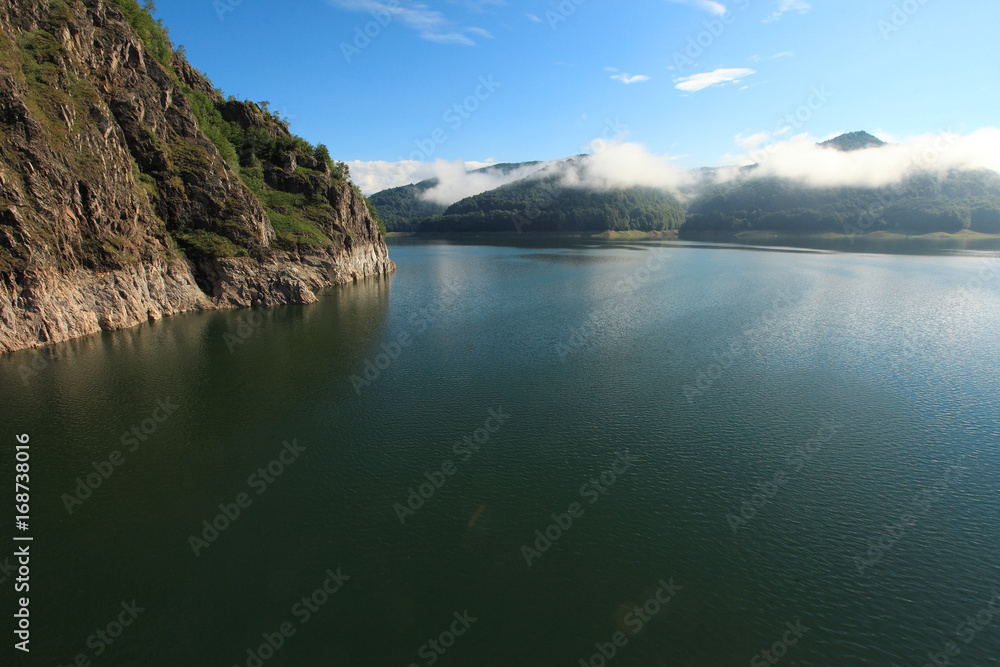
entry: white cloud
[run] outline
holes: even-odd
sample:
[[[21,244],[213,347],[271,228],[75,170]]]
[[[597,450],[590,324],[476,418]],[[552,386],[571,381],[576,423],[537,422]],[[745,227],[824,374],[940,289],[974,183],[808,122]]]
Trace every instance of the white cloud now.
[[[483,172],[471,171],[487,165],[460,161],[450,162],[438,159],[432,166],[433,176],[439,179],[439,184],[423,193],[423,199],[444,205],[449,205],[468,197],[476,195],[528,177],[544,168],[545,164],[526,165],[506,173],[494,170]]]
[[[475,42],[466,35],[458,32],[442,33],[426,32],[422,32],[421,37],[426,40],[442,44],[456,44],[470,46],[475,45]]]
[[[543,22],[541,18],[534,14],[528,13],[524,15],[531,21],[534,22]]]
[[[774,60],[783,58],[794,57],[796,55],[794,51],[784,51],[768,56],[764,56],[754,55],[750,57],[751,62],[757,63],[769,60]]]
[[[751,151],[756,149],[773,137],[769,132],[760,132],[748,136],[744,136],[741,134],[736,134],[736,142],[739,147],[747,151]]]
[[[954,169],[988,169],[1000,173],[1000,128],[985,128],[968,135],[945,133],[921,135],[887,145],[856,151],[845,152],[817,146],[817,139],[807,134],[800,134],[783,141],[771,143],[775,135],[763,132],[749,136],[737,135],[736,143],[744,153],[724,156],[720,162],[744,166],[758,164],[750,178],[777,177],[794,180],[813,187],[881,187],[900,182],[908,175],[918,172],[928,172],[943,175]],[[736,178],[738,171],[731,169],[720,171],[721,179]]]
[[[653,154],[640,144],[596,139],[589,146],[592,153],[580,159],[552,161],[525,166],[505,174],[496,170],[483,173],[469,173],[470,163],[438,161],[433,165],[434,174],[441,183],[424,194],[422,198],[448,205],[465,198],[523,179],[555,178],[562,187],[598,190],[633,187],[650,187],[676,191],[682,186],[694,182],[696,176],[674,164],[675,157]]]
[[[478,35],[485,38],[493,39],[493,35],[488,31],[484,29],[475,27],[469,27],[464,29],[467,32]]]
[[[1000,173],[1000,128],[983,128],[966,136],[948,132],[911,137],[900,142],[862,150],[845,152],[819,146],[816,138],[804,133],[781,140],[778,134],[767,132],[736,136],[735,141],[742,153],[735,156],[723,156],[722,164],[745,166],[757,164],[757,168],[748,172],[737,167],[719,168],[714,176],[715,182],[774,177],[788,179],[813,187],[882,187],[900,182],[910,175],[922,172],[942,177],[952,170],[985,169]],[[562,170],[562,185],[595,189],[634,187],[654,187],[671,191],[680,196],[680,189],[706,178],[705,172],[681,170],[674,162],[676,156],[654,154],[639,143],[597,141],[593,143],[594,153],[586,158],[581,169],[567,163],[557,163],[544,173]]]
[[[408,0],[392,4],[378,0],[326,0],[328,4],[345,11],[362,12],[372,16],[390,17],[393,22],[398,21],[409,28],[418,32],[421,38],[438,43],[455,44],[473,46],[476,42],[466,34],[471,33],[484,37],[492,37],[488,32],[480,28],[459,25],[439,11],[431,9],[425,4]]]
[[[696,92],[714,86],[737,82],[746,77],[755,74],[757,71],[747,68],[720,68],[711,72],[701,73],[686,77],[681,77],[674,80],[676,89],[687,92]]]
[[[765,23],[779,20],[784,13],[793,12],[801,14],[808,12],[811,8],[810,3],[805,0],[780,0],[779,6],[777,10],[773,12],[763,20]]]
[[[921,135],[875,148],[846,152],[818,146],[816,138],[806,134],[761,132],[734,137],[739,153],[724,156],[714,177],[717,182],[768,177],[786,178],[813,187],[882,187],[895,183],[916,172],[944,175],[955,169],[987,169],[1000,173],[1000,128],[984,128],[968,135],[945,133]],[[706,172],[684,170],[676,165],[677,156],[655,154],[641,144],[630,142],[595,140],[591,145],[592,154],[582,160],[549,162],[523,167],[506,175],[496,170],[481,174],[468,172],[496,163],[491,159],[485,162],[439,161],[432,164],[412,161],[388,162],[349,162],[352,178],[366,194],[435,177],[441,182],[425,194],[426,198],[446,205],[523,178],[557,177],[563,186],[602,190],[632,187],[655,187],[679,194],[681,188],[706,179]],[[737,167],[758,164],[757,168],[748,172]]]
[[[675,164],[673,156],[653,154],[642,145],[634,142],[607,141],[598,139],[591,144],[592,154],[585,158],[582,169],[572,167],[566,162],[555,166],[562,170],[562,184],[569,187],[582,187],[600,190],[627,187],[651,187],[675,191],[692,180],[692,175]]]
[[[727,11],[727,8],[722,3],[711,0],[667,0],[670,2],[681,4],[686,4],[694,6],[718,16],[724,15]]]
[[[392,162],[382,161],[365,161],[355,160],[347,163],[350,169],[352,181],[359,187],[364,194],[369,195],[379,191],[420,181],[433,176],[432,164],[409,160]]]
[[[803,134],[776,141],[778,135],[767,132],[737,136],[734,141],[743,153],[722,158],[722,164],[745,166],[757,163],[757,168],[748,172],[737,167],[719,168],[713,177],[716,182],[773,177],[788,179],[813,187],[859,187],[878,188],[900,182],[910,175],[923,172],[942,177],[952,170],[985,169],[1000,173],[1000,128],[984,128],[966,136],[947,132],[911,137],[901,142],[855,151],[845,152],[819,146],[815,137]],[[676,156],[654,154],[639,143],[609,142],[594,141],[594,153],[586,158],[581,169],[567,163],[559,163],[548,168],[546,174],[561,169],[563,186],[597,189],[636,187],[655,187],[671,191],[680,196],[680,189],[706,178],[705,172],[681,170],[674,162]]]
[[[489,157],[486,161],[452,161],[438,160],[434,163],[405,160],[391,162],[385,161],[352,161],[347,163],[350,168],[351,178],[364,194],[370,195],[383,190],[410,184],[433,178],[439,178],[440,184],[424,194],[425,199],[448,205],[466,197],[475,195],[525,177],[543,168],[543,164],[527,166],[506,175],[494,172],[480,173],[469,173],[494,165],[497,161]]]
[[[634,83],[648,81],[651,77],[644,75],[630,75],[626,73],[620,73],[610,76],[611,79],[620,81],[625,84],[629,85]]]

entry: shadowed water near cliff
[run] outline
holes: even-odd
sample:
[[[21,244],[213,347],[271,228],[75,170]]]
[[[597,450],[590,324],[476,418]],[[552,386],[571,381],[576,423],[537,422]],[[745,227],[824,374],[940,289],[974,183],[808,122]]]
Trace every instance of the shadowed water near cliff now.
[[[1000,280],[988,257],[870,256],[639,244],[613,246],[563,242],[542,247],[456,245],[414,241],[391,248],[398,274],[332,290],[312,306],[191,315],[0,358],[0,401],[5,438],[25,431],[32,436],[32,656],[46,664],[69,664],[83,652],[97,665],[162,664],[241,665],[286,623],[293,631],[262,665],[428,665],[527,665],[577,665],[610,646],[619,665],[744,665],[789,637],[785,664],[923,664],[949,641],[958,642],[962,664],[990,664],[1000,652],[1000,628],[988,625],[965,644],[955,627],[985,607],[1000,583],[996,543],[1000,505],[998,389]],[[63,497],[117,449],[125,461],[69,515]],[[89,638],[134,599],[143,610],[110,646]],[[208,544],[190,541],[243,492],[251,502]],[[427,643],[454,629],[464,630],[442,654]],[[652,604],[663,581],[678,588],[668,604]],[[293,440],[302,450],[261,476]],[[135,424],[144,438],[132,452],[121,440]],[[179,406],[159,424],[159,402]],[[11,468],[4,466],[0,482],[12,485]]]

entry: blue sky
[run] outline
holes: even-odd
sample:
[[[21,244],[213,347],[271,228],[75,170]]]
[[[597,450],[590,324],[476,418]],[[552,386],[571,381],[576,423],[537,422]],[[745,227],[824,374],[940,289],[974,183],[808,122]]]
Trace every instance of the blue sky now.
[[[158,15],[170,29],[173,43],[185,45],[189,60],[229,95],[271,102],[271,107],[291,119],[292,130],[314,143],[326,143],[336,159],[348,161],[450,160],[514,162],[560,158],[584,152],[593,139],[622,132],[655,154],[673,156],[682,167],[713,166],[740,152],[748,136],[764,142],[795,132],[822,138],[861,128],[891,139],[948,130],[963,133],[1000,124],[1000,61],[995,32],[1000,23],[1000,3],[990,0],[644,0],[621,2],[594,0],[535,1],[461,0],[422,3],[397,0],[158,0]],[[355,38],[367,28],[374,37]]]

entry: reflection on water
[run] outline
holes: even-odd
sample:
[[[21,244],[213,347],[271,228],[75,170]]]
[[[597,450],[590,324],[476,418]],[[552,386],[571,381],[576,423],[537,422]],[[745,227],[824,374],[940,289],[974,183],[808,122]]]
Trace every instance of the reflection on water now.
[[[696,238],[674,241],[594,238],[581,236],[536,235],[468,234],[442,238],[426,237],[393,237],[386,240],[389,245],[395,247],[422,245],[479,246],[485,244],[501,247],[532,248],[604,248],[657,245],[696,248],[739,248],[772,252],[805,252],[816,251],[854,253],[937,255],[959,253],[983,253],[995,256],[1000,250],[1000,237],[993,235],[962,234],[949,236],[935,235],[908,237],[878,234],[869,236],[821,235],[805,237],[777,234],[769,239],[759,234],[743,237],[703,235]]]
[[[1000,533],[1000,416],[995,398],[1000,390],[1000,275],[984,256],[905,256],[768,251],[678,243],[601,243],[535,239],[523,246],[392,241],[397,274],[331,289],[313,306],[193,314],[0,358],[0,419],[7,432],[32,436],[33,587],[39,664],[70,664],[81,651],[96,665],[244,665],[266,635],[290,620],[296,631],[264,665],[424,665],[420,650],[466,610],[480,620],[438,661],[443,666],[577,665],[622,631],[629,641],[616,649],[616,665],[743,665],[774,643],[797,617],[810,629],[786,661],[798,665],[921,664],[1000,583],[995,537]],[[99,657],[86,640],[132,598],[147,611]],[[304,623],[291,610],[339,567],[351,579]],[[1000,636],[984,630],[961,654],[965,664],[989,664],[1000,652]],[[69,512],[64,499],[117,452],[123,461]],[[638,629],[630,613],[655,598],[663,580],[681,589]],[[470,457],[461,453],[495,408],[511,416]],[[906,514],[916,514],[860,575],[854,564]],[[539,538],[575,500],[585,511],[546,546]],[[599,477],[624,449],[639,462],[611,485]],[[839,428],[798,466],[800,451],[830,418]],[[217,535],[195,554],[191,540],[218,520]],[[217,519],[243,493],[251,502],[233,519]],[[411,491],[422,504],[402,521],[395,506],[411,502]],[[521,548],[537,543],[545,552],[528,567]],[[605,490],[593,505],[580,495],[597,481]],[[286,442],[304,448],[279,466]],[[941,488],[918,514],[914,498]],[[0,486],[13,487],[11,467],[1,466]],[[163,403],[179,406],[161,421]],[[942,488],[946,471],[961,472]],[[730,515],[746,522],[734,532]]]

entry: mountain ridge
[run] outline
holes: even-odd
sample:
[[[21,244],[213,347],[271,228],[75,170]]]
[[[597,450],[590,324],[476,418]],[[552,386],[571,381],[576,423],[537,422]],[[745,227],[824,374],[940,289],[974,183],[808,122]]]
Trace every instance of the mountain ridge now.
[[[419,233],[484,231],[581,232],[632,231],[659,232],[676,230],[683,221],[683,209],[673,194],[655,188],[641,187],[594,189],[566,185],[567,176],[582,180],[586,177],[588,166],[586,156],[578,156],[553,164],[554,172],[543,170],[527,177],[461,200],[449,206],[444,213],[421,221],[418,228]]]
[[[885,146],[887,143],[865,131],[856,131],[845,133],[826,141],[819,143],[819,146],[837,149],[843,152],[852,152],[858,150],[863,150],[869,148]]]
[[[449,205],[424,199],[423,194],[440,184],[437,176],[414,183],[385,189],[371,195],[369,199],[376,208],[388,231],[393,232],[409,232],[416,231],[417,224],[423,219],[444,213]],[[542,164],[542,160],[518,163],[498,163],[468,171],[467,174],[488,174],[498,173],[506,175],[513,171]]]
[[[809,186],[796,180],[756,176],[759,164],[739,168],[736,177],[718,178],[725,171],[716,167],[691,170],[692,181],[679,188],[678,196],[684,197],[682,220],[679,224],[668,200],[658,201],[649,189],[624,187],[611,197],[607,191],[591,190],[585,195],[571,187],[531,176],[456,202],[443,211],[424,217],[414,206],[412,218],[402,220],[406,230],[427,233],[502,231],[646,231],[677,230],[682,237],[702,239],[765,231],[806,234],[839,234],[851,236],[872,232],[897,231],[907,233],[957,232],[967,230],[988,234],[1000,233],[1000,175],[987,170],[954,170],[941,176],[916,171],[889,188]],[[890,145],[866,131],[843,133],[816,146],[848,153]],[[402,195],[416,199],[431,185],[416,184],[395,189]],[[585,155],[563,161],[585,170]],[[637,198],[651,207],[632,217]],[[603,219],[594,219],[593,210],[603,210]],[[572,222],[584,210],[587,221]],[[372,196],[378,206],[380,193]]]

